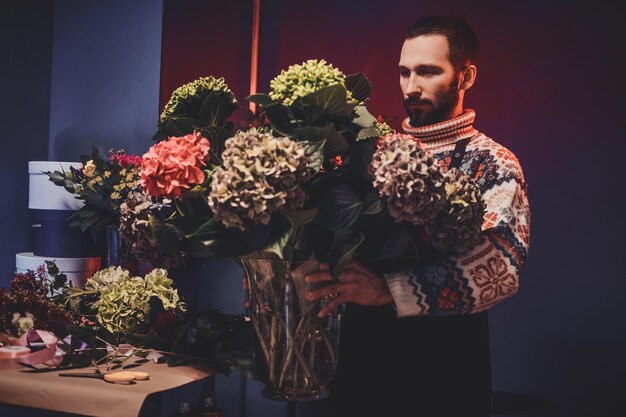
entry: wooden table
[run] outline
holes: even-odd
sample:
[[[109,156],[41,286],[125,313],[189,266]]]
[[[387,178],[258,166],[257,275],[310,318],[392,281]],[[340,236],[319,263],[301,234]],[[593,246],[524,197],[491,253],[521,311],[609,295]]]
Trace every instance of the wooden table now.
[[[168,367],[167,365],[148,362],[132,368],[132,370],[148,372],[151,378],[146,381],[137,381],[131,384],[112,384],[100,379],[59,377],[59,373],[80,372],[89,371],[84,369],[44,372],[33,372],[27,369],[11,371],[0,371],[0,403],[80,415],[104,417],[138,417],[146,399],[179,388],[180,398],[184,398],[185,386],[214,375],[214,371],[202,366],[190,366]],[[196,383],[195,396],[199,401],[201,388]],[[190,398],[191,406],[197,405]],[[177,407],[177,403],[170,407]],[[158,398],[157,404],[162,401]],[[0,409],[0,415],[4,414]]]

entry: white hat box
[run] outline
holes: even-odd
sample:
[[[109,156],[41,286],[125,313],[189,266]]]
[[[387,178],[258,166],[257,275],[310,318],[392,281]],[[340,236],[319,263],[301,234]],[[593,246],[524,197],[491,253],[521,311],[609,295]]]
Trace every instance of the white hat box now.
[[[33,255],[33,252],[16,253],[16,273],[25,273],[29,270],[37,271],[38,266],[45,265],[45,261],[54,261],[60,272],[66,274],[67,278],[72,281],[72,286],[82,288],[85,284],[87,279],[94,275],[94,273],[101,269],[101,257],[81,258],[64,258],[40,256]]]
[[[42,161],[28,161],[29,179],[29,209],[56,210],[77,210],[81,208],[84,203],[62,187],[54,184],[44,172],[55,171],[69,171],[71,167],[78,168],[82,167],[82,163],[78,162]]]

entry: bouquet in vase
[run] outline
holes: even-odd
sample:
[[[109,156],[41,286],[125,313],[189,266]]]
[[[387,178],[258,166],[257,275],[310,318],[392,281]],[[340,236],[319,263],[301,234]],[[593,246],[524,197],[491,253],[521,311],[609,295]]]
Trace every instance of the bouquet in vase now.
[[[399,261],[416,262],[450,251],[463,251],[477,240],[485,204],[471,180],[456,170],[445,171],[414,137],[398,134],[372,116],[365,106],[372,88],[364,73],[347,76],[324,60],[310,60],[282,71],[270,84],[270,94],[256,94],[247,98],[261,109],[255,127],[234,132],[226,120],[237,103],[227,86],[209,76],[177,89],[163,114],[160,126],[171,126],[172,135],[154,135],[160,141],[143,156],[142,183],[151,195],[171,198],[177,209],[168,219],[150,218],[150,227],[161,249],[168,253],[184,252],[199,258],[236,257],[242,264],[252,304],[250,314],[255,327],[267,397],[286,400],[324,397],[327,393],[326,384],[335,372],[337,344],[337,317],[317,318],[319,304],[304,300],[306,274],[317,270],[320,261],[328,264],[335,276],[353,257],[378,272]],[[178,105],[186,114],[166,112]],[[213,120],[218,126],[205,125]]]

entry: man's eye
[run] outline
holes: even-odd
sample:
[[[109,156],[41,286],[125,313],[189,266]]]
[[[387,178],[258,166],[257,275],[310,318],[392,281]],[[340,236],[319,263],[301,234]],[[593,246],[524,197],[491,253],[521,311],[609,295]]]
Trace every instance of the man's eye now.
[[[410,76],[410,72],[408,71],[403,71],[405,70],[401,71],[400,72],[401,77],[406,78]]]

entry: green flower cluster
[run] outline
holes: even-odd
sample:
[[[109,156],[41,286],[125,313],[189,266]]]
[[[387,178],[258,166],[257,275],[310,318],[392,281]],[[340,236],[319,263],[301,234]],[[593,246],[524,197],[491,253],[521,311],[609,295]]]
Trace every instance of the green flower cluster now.
[[[159,122],[162,123],[175,116],[198,116],[192,113],[198,112],[205,99],[208,95],[215,94],[226,97],[233,104],[238,104],[234,94],[226,84],[224,78],[216,78],[212,76],[202,77],[179,87],[172,93],[171,97],[160,116]]]
[[[111,266],[95,273],[87,282],[84,289],[86,293],[95,293],[98,297],[92,306],[97,312],[97,322],[117,336],[123,336],[137,331],[147,324],[150,312],[150,299],[155,296],[161,301],[165,309],[184,309],[184,305],[180,300],[177,290],[172,288],[173,280],[167,277],[167,270],[158,268],[154,269],[144,277],[130,276],[130,272],[119,267]]]
[[[380,133],[380,136],[383,136],[396,133],[396,131],[392,128],[391,128],[387,122],[380,122],[376,121],[375,120],[374,125]]]
[[[324,60],[310,59],[301,64],[291,66],[286,70],[284,70],[270,82],[270,91],[269,95],[273,100],[280,101],[286,105],[291,105],[298,99],[323,88],[333,85],[340,84],[345,86],[345,75],[340,71]],[[351,97],[350,91],[346,92],[349,100]]]
[[[457,169],[453,168],[444,175],[444,187],[446,195],[446,206],[440,213],[435,221],[426,225],[425,230],[431,245],[439,251],[461,253],[479,243],[481,228],[486,207],[479,189],[468,175]]]
[[[322,156],[319,148],[304,141],[300,142],[284,137],[275,137],[267,133],[249,132],[237,134],[225,141],[225,149],[222,155],[223,166],[217,168],[213,174],[208,200],[215,219],[220,221],[227,227],[236,227],[242,230],[257,224],[268,224],[273,213],[285,206],[295,208],[304,200],[305,195],[300,185],[320,170],[322,162]]]

